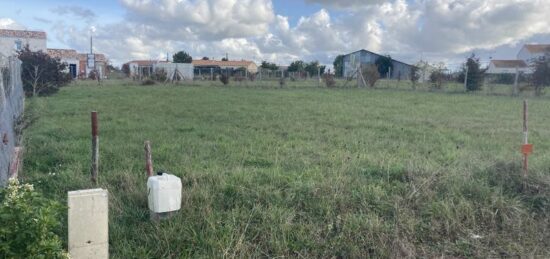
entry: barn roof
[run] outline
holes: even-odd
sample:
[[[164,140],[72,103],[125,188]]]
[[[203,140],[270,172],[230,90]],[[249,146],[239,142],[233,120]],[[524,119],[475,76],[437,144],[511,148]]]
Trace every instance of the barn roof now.
[[[365,52],[378,56],[383,56],[385,55],[381,55],[377,53],[364,49],[360,49],[360,50],[355,51],[345,55],[343,56],[347,56],[358,52]],[[392,61],[400,63],[408,66],[413,66],[411,65],[406,63],[395,59],[393,58],[392,57]]]
[[[550,44],[527,44],[523,46],[531,53],[541,53],[550,52]]]
[[[0,29],[0,37],[24,38],[42,39],[46,39],[46,33],[42,31],[38,31],[20,30]]]
[[[527,67],[527,64],[522,60],[491,60],[491,62],[495,67],[500,68],[523,68]]]
[[[210,66],[231,67],[247,67],[250,65],[255,64],[254,62],[250,61],[243,60],[241,61],[227,61],[207,60],[193,60],[192,63],[195,66]]]

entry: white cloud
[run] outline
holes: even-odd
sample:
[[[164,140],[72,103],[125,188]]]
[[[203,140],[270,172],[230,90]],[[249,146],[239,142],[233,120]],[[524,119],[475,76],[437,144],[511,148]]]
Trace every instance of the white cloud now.
[[[118,23],[96,24],[97,30],[94,34],[95,50],[108,54],[118,65],[130,59],[164,58],[167,52],[172,53],[183,49],[198,58],[205,56],[219,58],[227,52],[234,59],[270,60],[286,65],[294,59],[317,60],[329,64],[336,55],[363,48],[383,54],[390,54],[395,58],[412,63],[417,61],[421,54],[441,60],[450,60],[467,55],[468,53],[526,41],[537,35],[547,35],[550,40],[550,20],[546,17],[550,10],[549,0],[460,0],[373,0],[369,1],[355,0],[330,1],[326,0],[306,0],[326,7],[310,15],[301,17],[296,24],[291,25],[288,17],[275,13],[272,0],[120,0],[127,14]],[[89,24],[81,27],[59,20],[52,23],[54,35],[62,42],[81,51],[88,49]],[[86,9],[70,8],[55,10],[69,15],[86,14]],[[16,26],[13,20],[0,19],[0,26]]]
[[[26,29],[25,26],[22,25],[18,23],[14,20],[9,18],[0,18],[0,29],[6,29],[21,30]]]

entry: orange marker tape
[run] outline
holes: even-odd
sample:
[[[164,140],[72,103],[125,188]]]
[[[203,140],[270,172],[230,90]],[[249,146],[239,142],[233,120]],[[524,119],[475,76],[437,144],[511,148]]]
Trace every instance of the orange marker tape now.
[[[525,155],[529,155],[533,153],[533,144],[525,144],[523,145],[522,146],[522,153]]]

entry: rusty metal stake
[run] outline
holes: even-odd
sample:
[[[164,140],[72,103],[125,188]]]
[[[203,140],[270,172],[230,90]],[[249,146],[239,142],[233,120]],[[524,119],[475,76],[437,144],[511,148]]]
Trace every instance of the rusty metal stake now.
[[[153,175],[153,166],[152,161],[151,146],[150,141],[145,141],[145,147],[144,145],[145,152],[145,156],[146,164],[145,168],[147,176],[148,177],[154,176]]]

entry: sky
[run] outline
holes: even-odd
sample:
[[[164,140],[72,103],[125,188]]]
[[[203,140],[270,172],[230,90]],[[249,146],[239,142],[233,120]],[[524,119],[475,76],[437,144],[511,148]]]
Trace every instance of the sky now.
[[[484,64],[491,59],[514,59],[521,46],[526,43],[550,43],[550,0],[320,0],[97,0],[91,1],[63,0],[0,0],[0,28],[38,30],[48,32],[48,48],[70,48],[82,52],[89,51],[89,37],[93,34],[94,52],[106,54],[115,66],[136,59],[163,59],[183,49],[195,58],[209,57],[219,59],[227,53],[231,60],[249,59],[259,62],[264,60],[286,66],[294,60],[317,61],[330,66],[337,55],[365,49],[411,64],[424,60],[434,64],[444,63],[450,68],[459,66],[469,55],[476,54]]]

